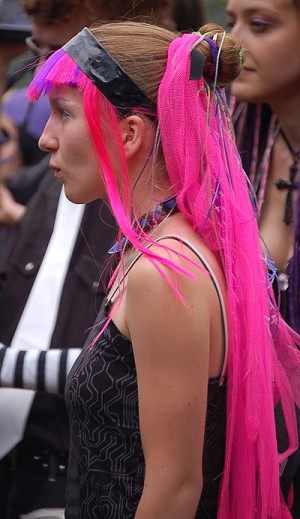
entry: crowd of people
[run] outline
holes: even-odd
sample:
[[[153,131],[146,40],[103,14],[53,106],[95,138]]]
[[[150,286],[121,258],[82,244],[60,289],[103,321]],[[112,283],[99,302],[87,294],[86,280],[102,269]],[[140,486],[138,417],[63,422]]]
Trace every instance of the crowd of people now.
[[[0,436],[0,517],[6,519],[111,518],[134,519],[263,519],[300,519],[300,390],[300,302],[299,259],[300,206],[299,191],[300,131],[297,117],[300,63],[296,49],[300,35],[299,0],[227,1],[228,30],[211,23],[204,25],[205,11],[201,0],[186,0],[102,2],[98,0],[20,0],[32,32],[25,42],[17,41],[6,57],[22,54],[19,69],[30,73],[30,84],[2,87],[0,187]],[[5,42],[0,41],[0,51],[5,55]]]

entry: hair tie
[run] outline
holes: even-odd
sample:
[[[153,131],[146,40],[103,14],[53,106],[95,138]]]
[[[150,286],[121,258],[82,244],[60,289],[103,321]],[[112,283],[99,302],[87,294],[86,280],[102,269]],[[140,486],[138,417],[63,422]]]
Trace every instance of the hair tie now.
[[[217,62],[219,49],[217,44],[216,41],[205,36],[202,41],[206,41],[210,46],[212,54],[214,66]],[[216,36],[217,34],[213,35]]]

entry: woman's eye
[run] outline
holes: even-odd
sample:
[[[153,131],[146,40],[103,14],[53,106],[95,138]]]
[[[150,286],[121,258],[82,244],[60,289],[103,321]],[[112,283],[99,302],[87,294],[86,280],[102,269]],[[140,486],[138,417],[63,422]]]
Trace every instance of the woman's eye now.
[[[53,114],[57,116],[58,117],[62,118],[66,117],[70,117],[70,113],[66,110],[64,108],[56,107],[53,110]]]
[[[257,32],[263,32],[267,30],[271,27],[271,24],[268,22],[264,20],[258,19],[253,19],[248,23],[250,23],[250,27]]]
[[[250,29],[255,32],[262,32],[266,31],[270,28],[271,28],[272,24],[266,20],[259,18],[254,17],[256,18],[249,19],[248,21],[244,20],[244,26],[246,30],[246,28],[247,23],[250,28]],[[237,21],[236,19],[231,16],[228,16],[227,21],[227,25],[228,31],[231,31],[234,27]]]
[[[227,21],[227,27],[229,31],[234,27],[235,21],[233,18],[228,18]]]
[[[62,108],[61,107],[60,112],[61,116],[66,117],[70,117],[70,113],[66,110]]]

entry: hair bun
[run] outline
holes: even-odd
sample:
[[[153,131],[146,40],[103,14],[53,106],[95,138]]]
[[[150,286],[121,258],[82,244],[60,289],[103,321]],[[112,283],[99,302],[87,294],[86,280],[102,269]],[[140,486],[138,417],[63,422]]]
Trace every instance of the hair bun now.
[[[206,59],[204,67],[204,78],[208,81],[214,81],[215,79],[217,56],[218,58],[217,85],[222,86],[229,85],[240,73],[242,64],[241,53],[242,46],[241,41],[234,38],[231,34],[226,32],[224,28],[215,24],[206,24],[200,28],[200,33],[206,36],[206,40],[202,40],[196,48],[205,55]]]

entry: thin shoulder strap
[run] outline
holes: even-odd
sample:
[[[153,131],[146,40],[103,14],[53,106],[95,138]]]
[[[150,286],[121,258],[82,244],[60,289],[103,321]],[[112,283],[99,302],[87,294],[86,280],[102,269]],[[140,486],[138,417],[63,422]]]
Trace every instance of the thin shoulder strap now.
[[[174,239],[184,244],[194,252],[208,272],[215,288],[217,293],[220,305],[221,311],[222,321],[222,325],[224,341],[224,360],[222,369],[221,374],[221,385],[223,382],[224,378],[226,374],[227,367],[228,353],[228,330],[227,321],[226,306],[224,298],[221,287],[215,274],[213,270],[210,265],[205,258],[201,253],[192,243],[185,239],[177,235],[170,234],[158,239],[157,241],[164,239]]]
[[[132,260],[128,265],[125,270],[125,271],[118,284],[110,290],[107,296],[106,300],[106,304],[109,304],[117,293],[124,280],[134,265],[137,261],[142,255],[144,253],[140,252],[132,259]],[[150,248],[153,243],[160,240],[156,240],[153,242],[151,242],[146,245],[146,248]]]
[[[153,244],[166,239],[174,239],[186,245],[199,259],[208,272],[216,290],[220,304],[222,319],[222,324],[224,340],[224,360],[221,375],[221,384],[222,384],[226,373],[228,354],[228,331],[226,311],[226,307],[223,294],[219,283],[213,270],[207,261],[197,248],[187,240],[175,234],[169,234],[161,237],[146,245],[149,249]],[[142,255],[140,251],[132,260],[126,269],[120,283],[122,283],[134,265]],[[111,301],[119,289],[119,284],[108,294],[107,303]]]

